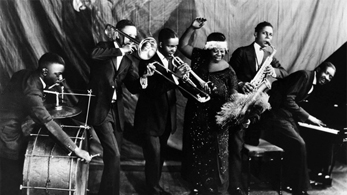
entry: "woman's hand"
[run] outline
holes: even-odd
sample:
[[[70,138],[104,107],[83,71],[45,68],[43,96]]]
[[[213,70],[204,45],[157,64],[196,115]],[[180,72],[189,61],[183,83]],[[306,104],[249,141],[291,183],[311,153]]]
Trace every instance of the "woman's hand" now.
[[[206,20],[205,18],[199,17],[197,18],[195,18],[191,25],[192,28],[196,29],[200,29],[204,24]]]

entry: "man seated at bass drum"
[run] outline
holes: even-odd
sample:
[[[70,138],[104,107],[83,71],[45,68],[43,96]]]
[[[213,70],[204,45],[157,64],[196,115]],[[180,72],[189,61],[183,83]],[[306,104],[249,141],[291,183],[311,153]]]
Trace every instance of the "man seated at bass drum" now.
[[[71,151],[88,162],[92,159],[89,153],[79,148],[52,118],[43,103],[43,89],[56,83],[63,72],[65,68],[65,63],[62,57],[53,53],[46,53],[39,59],[38,68],[35,70],[21,70],[15,73],[2,94],[0,98],[0,179],[1,183],[0,190],[0,194],[7,195],[16,195],[20,194],[20,185],[22,182],[22,172],[24,160],[24,156],[27,144],[27,139],[22,130],[22,124],[26,122],[29,116],[35,123],[45,126],[51,132],[54,137]]]

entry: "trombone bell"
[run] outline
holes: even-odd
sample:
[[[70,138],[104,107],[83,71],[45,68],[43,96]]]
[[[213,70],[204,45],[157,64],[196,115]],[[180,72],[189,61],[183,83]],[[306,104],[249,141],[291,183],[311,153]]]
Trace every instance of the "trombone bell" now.
[[[109,24],[107,24],[105,29],[105,33],[107,37],[113,40],[117,39],[116,38],[116,34],[118,33],[121,34],[126,37],[132,42],[136,44],[138,49],[137,50],[138,55],[141,59],[146,60],[147,60],[153,57],[155,54],[157,50],[157,44],[156,40],[152,37],[148,37],[140,41],[117,29],[113,26]]]
[[[152,58],[155,54],[157,50],[157,43],[153,37],[148,37],[144,39],[138,44],[138,55],[141,59],[146,60],[148,60]]]

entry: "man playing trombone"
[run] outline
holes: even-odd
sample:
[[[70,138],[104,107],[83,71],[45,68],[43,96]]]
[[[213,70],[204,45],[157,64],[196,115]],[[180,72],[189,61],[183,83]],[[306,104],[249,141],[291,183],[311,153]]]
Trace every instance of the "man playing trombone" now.
[[[115,29],[109,25],[106,26],[106,34],[114,40],[106,42],[99,42],[92,52],[92,59],[95,61],[91,67],[90,86],[95,96],[91,102],[90,123],[94,128],[103,148],[103,154],[104,168],[99,191],[99,195],[118,195],[120,186],[120,150],[122,142],[122,133],[124,129],[124,122],[125,116],[124,114],[122,85],[124,84],[131,93],[137,93],[141,88],[140,80],[136,66],[137,66],[132,60],[130,54],[138,48],[134,41],[137,34],[137,30],[134,24],[128,20],[122,20],[117,23]],[[142,77],[150,76],[152,73],[145,73]]]
[[[179,40],[177,34],[172,30],[168,28],[164,28],[159,32],[158,41],[159,48],[155,55],[150,60],[142,60],[139,65],[139,75],[142,75],[147,69],[148,65],[154,65],[156,74],[146,79],[142,79],[143,83],[143,90],[139,93],[139,97],[135,113],[134,125],[135,129],[143,134],[143,152],[146,163],[145,164],[146,187],[149,195],[170,194],[170,193],[164,190],[159,184],[163,164],[164,160],[162,155],[165,151],[170,134],[174,133],[176,129],[176,93],[175,89],[181,80],[180,80],[190,69],[186,63],[179,64],[178,67],[172,67],[175,65],[172,63],[173,57],[176,51]]]

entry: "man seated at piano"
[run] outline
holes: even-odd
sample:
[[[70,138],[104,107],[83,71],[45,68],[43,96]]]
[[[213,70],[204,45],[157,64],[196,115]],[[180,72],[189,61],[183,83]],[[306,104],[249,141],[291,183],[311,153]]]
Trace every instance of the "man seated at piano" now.
[[[312,93],[315,85],[323,85],[331,81],[335,74],[336,70],[335,66],[329,62],[324,62],[311,71],[307,70],[299,70],[282,79],[278,80],[273,83],[272,88],[269,92],[270,97],[269,101],[272,108],[268,113],[264,114],[264,124],[265,128],[263,138],[276,145],[284,149],[285,153],[283,170],[284,180],[283,184],[285,185],[287,191],[291,191],[293,195],[303,194],[307,194],[310,184],[307,166],[306,144],[299,132],[298,122],[308,122],[320,126],[324,126],[324,123],[319,119],[310,114],[297,104],[304,100]]]

